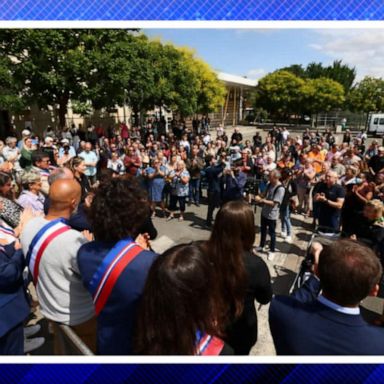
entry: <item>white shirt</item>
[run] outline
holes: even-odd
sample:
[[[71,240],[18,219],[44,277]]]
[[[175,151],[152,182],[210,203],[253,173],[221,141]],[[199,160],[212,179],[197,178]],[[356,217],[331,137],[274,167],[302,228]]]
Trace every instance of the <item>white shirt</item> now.
[[[210,141],[211,143],[211,137],[210,135],[206,135],[205,137],[204,135],[203,142],[206,146]]]
[[[323,296],[319,294],[318,300],[319,302],[328,307],[338,312],[351,315],[359,315],[360,313],[360,308],[358,307],[350,308],[352,307],[343,307],[327,299]]]
[[[287,131],[283,131],[282,134],[284,141],[288,141],[287,140],[289,136],[289,132],[286,130]]]

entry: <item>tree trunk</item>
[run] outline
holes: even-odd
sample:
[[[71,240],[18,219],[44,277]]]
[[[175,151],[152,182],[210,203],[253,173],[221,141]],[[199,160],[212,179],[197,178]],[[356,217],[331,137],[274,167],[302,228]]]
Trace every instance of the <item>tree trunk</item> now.
[[[140,126],[139,121],[139,110],[137,106],[134,106],[133,109],[134,119],[135,123],[134,125],[138,127]]]
[[[69,99],[69,95],[65,94],[66,95],[63,95],[59,102],[59,110],[58,114],[59,120],[59,128],[62,130],[66,125],[66,121],[67,107]]]

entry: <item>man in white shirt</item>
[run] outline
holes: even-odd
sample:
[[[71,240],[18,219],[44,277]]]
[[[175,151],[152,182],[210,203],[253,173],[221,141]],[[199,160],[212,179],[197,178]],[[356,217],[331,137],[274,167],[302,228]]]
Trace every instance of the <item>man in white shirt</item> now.
[[[286,143],[288,139],[289,135],[289,132],[286,127],[284,127],[282,132],[283,142],[284,143]]]
[[[85,150],[79,154],[79,157],[83,158],[85,162],[86,169],[85,174],[89,179],[91,185],[96,183],[96,177],[98,157],[94,151],[92,151],[92,145],[89,141],[85,145]]]

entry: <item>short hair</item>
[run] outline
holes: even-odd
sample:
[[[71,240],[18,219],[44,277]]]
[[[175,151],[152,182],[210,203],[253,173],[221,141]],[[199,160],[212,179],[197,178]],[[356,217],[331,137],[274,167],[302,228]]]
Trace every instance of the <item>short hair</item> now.
[[[50,136],[46,136],[44,140],[45,144],[48,144],[54,141],[54,139]]]
[[[359,170],[359,169],[353,166],[349,166],[345,169],[348,170],[350,170],[352,172],[353,176],[356,176],[358,174]]]
[[[88,213],[89,219],[93,229],[96,241],[101,241],[115,243],[127,237],[136,238],[143,224],[150,214],[149,205],[145,191],[139,187],[137,180],[131,179],[113,178],[109,182],[100,184],[93,199],[91,208]]]
[[[276,170],[272,170],[270,173],[270,176],[272,176],[278,179],[281,179],[281,172],[279,170],[275,169]]]
[[[66,174],[65,169],[66,168],[56,168],[48,177],[48,181],[49,185],[53,184],[56,180],[63,179],[64,179]],[[67,169],[69,169],[68,167]]]
[[[7,137],[6,140],[6,145],[8,145],[13,142],[17,142],[17,138],[13,137]]]
[[[384,207],[384,206],[383,202],[377,199],[372,199],[374,200],[367,201],[366,204],[367,207],[370,207],[374,209],[375,213],[382,215]]]
[[[50,158],[49,154],[45,152],[41,151],[34,151],[33,153],[32,151],[31,161],[32,159],[32,164],[34,164],[34,165],[38,162],[42,161],[45,158]]]
[[[21,176],[21,183],[23,187],[25,190],[29,190],[29,188],[30,184],[31,184],[41,181],[41,177],[40,174],[34,171],[26,171],[28,172],[24,172]]]
[[[343,239],[339,240],[324,248],[320,255],[318,267],[318,273],[323,291],[326,295],[336,303],[342,306],[358,305],[360,301],[367,297],[376,284],[378,284],[382,274],[382,267],[378,258],[375,254],[372,249],[355,241]]]

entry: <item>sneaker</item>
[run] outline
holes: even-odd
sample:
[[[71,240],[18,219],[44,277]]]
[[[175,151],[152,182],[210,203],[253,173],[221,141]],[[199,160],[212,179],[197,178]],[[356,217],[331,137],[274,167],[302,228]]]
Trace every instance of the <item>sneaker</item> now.
[[[173,217],[172,215],[170,216],[166,219],[166,221],[170,221],[174,219],[174,215]]]
[[[35,338],[29,339],[25,339],[24,342],[24,352],[25,354],[33,351],[41,347],[45,342],[45,338],[43,337],[37,337]]]
[[[287,235],[289,236],[286,236],[285,241],[290,244],[292,243],[292,239],[291,235]]]
[[[35,324],[37,325],[27,326],[29,327],[24,327],[24,337],[26,338],[30,337],[34,335],[40,331],[41,327],[39,324]]]
[[[258,252],[264,252],[265,248],[260,246],[259,246],[255,248],[255,251]]]
[[[183,217],[179,217],[178,221],[179,219],[179,222],[184,221],[184,218]]]
[[[267,258],[269,262],[270,261],[273,261],[275,257],[275,252],[273,252],[269,251],[268,254]]]
[[[287,236],[287,232],[283,231],[281,231],[281,237],[286,238]]]

